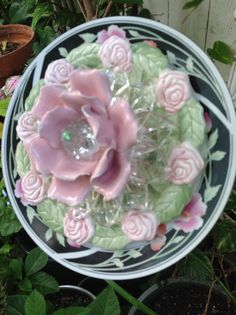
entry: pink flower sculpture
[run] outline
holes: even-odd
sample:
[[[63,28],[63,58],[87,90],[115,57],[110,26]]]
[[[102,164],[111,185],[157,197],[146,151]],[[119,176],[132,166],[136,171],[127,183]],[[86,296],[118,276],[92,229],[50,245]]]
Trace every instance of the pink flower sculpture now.
[[[79,247],[89,241],[93,236],[95,231],[94,226],[92,220],[89,215],[85,213],[79,209],[70,208],[66,214],[64,220],[64,234],[67,238],[67,242],[72,246],[75,247]]]
[[[156,97],[161,107],[163,107],[167,112],[174,113],[180,110],[185,104],[191,96],[191,88],[189,80],[188,75],[182,72],[167,69],[161,73],[159,78],[155,89]]]
[[[49,176],[51,179],[48,191],[48,197],[73,206],[82,202],[92,188],[108,200],[118,196],[128,181],[131,169],[129,158],[129,150],[136,141],[137,135],[137,121],[131,108],[126,100],[117,98],[113,102],[108,78],[102,73],[96,70],[74,70],[69,76],[68,91],[61,86],[49,85],[42,87],[37,101],[31,112],[38,121],[38,135],[27,140],[27,144],[23,141],[33,167],[36,171],[44,176]]]
[[[74,67],[64,59],[58,59],[49,64],[45,74],[45,80],[46,84],[56,84],[61,85],[59,84],[64,84],[68,83],[69,80],[69,76],[74,69]]]
[[[18,122],[18,124],[16,130],[19,137],[22,141],[27,141],[25,140],[29,139],[34,136],[37,136],[37,120],[31,112],[25,112],[20,118]]]
[[[190,143],[184,142],[178,146],[173,149],[168,159],[167,164],[167,176],[170,181],[175,184],[188,184],[192,182],[204,168],[204,162],[200,154]]]
[[[109,38],[114,35],[123,39],[127,39],[126,38],[125,30],[124,32],[122,29],[115,25],[110,25],[107,30],[103,30],[99,32],[98,31],[97,38],[97,42],[98,44],[102,44]]]
[[[206,125],[207,132],[209,132],[211,130],[212,126],[212,121],[210,116],[208,112],[204,112],[204,117]]]
[[[155,237],[157,229],[157,224],[158,226],[157,220],[155,214],[151,211],[131,210],[125,215],[124,216],[122,220],[122,228],[123,232],[127,235],[130,240],[137,241],[147,240],[147,241],[151,240]]]
[[[44,176],[39,175],[36,173],[30,171],[21,179],[17,180],[16,184],[15,195],[19,198],[21,198],[21,202],[25,205],[29,204],[31,205],[35,205],[43,201],[46,195],[46,183],[43,177]]]
[[[127,72],[131,71],[132,67],[132,60],[131,47],[129,41],[121,37],[116,35],[113,35],[106,40],[104,42],[100,47],[98,55],[101,60],[104,67],[113,69],[115,71],[123,71]]]
[[[200,228],[203,224],[203,220],[201,217],[205,215],[207,207],[207,206],[202,200],[202,199],[201,195],[197,193],[197,194],[194,195],[192,199],[189,203],[184,209],[180,217],[173,222],[173,225],[174,229],[183,231],[186,233],[191,232]]]

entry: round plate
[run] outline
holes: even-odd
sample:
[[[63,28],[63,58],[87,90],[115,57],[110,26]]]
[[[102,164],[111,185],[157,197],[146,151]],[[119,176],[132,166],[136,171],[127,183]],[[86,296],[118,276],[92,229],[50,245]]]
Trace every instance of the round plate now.
[[[2,157],[4,178],[10,200],[17,215],[24,228],[38,246],[56,261],[73,270],[85,275],[105,279],[127,279],[138,278],[158,272],[170,266],[185,256],[201,242],[217,221],[227,201],[235,178],[236,160],[236,128],[234,107],[224,81],[211,61],[200,48],[185,36],[171,28],[156,22],[140,18],[126,17],[116,17],[96,20],[79,26],[60,36],[42,51],[26,70],[17,89],[13,95],[5,121],[2,145]],[[209,114],[212,121],[212,126],[208,141],[209,152],[206,173],[202,181],[199,192],[207,206],[207,212],[204,218],[204,224],[200,229],[187,234],[180,231],[170,230],[167,235],[167,241],[164,247],[158,252],[152,251],[149,245],[142,244],[134,249],[110,252],[95,248],[73,248],[68,245],[62,246],[62,240],[56,235],[47,235],[47,228],[38,218],[33,216],[33,212],[27,214],[27,210],[14,195],[15,184],[17,176],[14,166],[14,154],[17,142],[16,127],[18,117],[24,110],[24,103],[31,89],[44,75],[48,64],[55,59],[61,58],[61,52],[66,51],[62,47],[69,51],[81,44],[83,40],[80,35],[86,33],[96,33],[114,23],[124,29],[130,41],[137,42],[146,39],[156,41],[157,45],[168,57],[169,63],[174,65],[188,73],[195,93],[195,97],[199,100],[204,108]]]

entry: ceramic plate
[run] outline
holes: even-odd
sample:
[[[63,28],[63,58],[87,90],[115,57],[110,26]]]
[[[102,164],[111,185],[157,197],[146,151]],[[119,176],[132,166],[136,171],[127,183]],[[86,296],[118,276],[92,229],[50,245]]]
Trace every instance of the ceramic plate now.
[[[140,18],[126,17],[117,17],[96,20],[79,26],[60,36],[42,51],[26,70],[17,89],[13,95],[4,125],[4,131],[2,145],[2,157],[4,177],[9,197],[15,211],[24,228],[37,245],[51,257],[68,268],[88,276],[105,279],[129,279],[142,277],[163,270],[181,259],[197,246],[206,236],[212,228],[221,214],[229,196],[235,177],[236,159],[236,129],[234,108],[229,93],[223,80],[214,65],[201,49],[189,39],[180,33],[169,27],[153,21]],[[48,64],[55,59],[59,59],[65,50],[70,51],[82,43],[84,38],[79,35],[87,33],[94,34],[106,28],[111,24],[115,24],[124,29],[131,43],[146,40],[156,41],[157,45],[168,58],[169,64],[182,70],[188,74],[197,99],[208,113],[212,123],[211,130],[208,135],[208,154],[206,171],[200,184],[199,191],[204,201],[207,205],[207,213],[203,218],[204,222],[201,228],[186,234],[181,231],[170,229],[167,234],[167,240],[165,246],[158,252],[152,251],[149,245],[143,243],[131,249],[112,251],[101,250],[95,247],[86,247],[74,248],[64,243],[56,233],[47,233],[47,227],[16,198],[14,194],[15,184],[18,177],[15,170],[14,156],[18,139],[15,131],[18,118],[24,110],[24,103],[31,89],[44,75]]]

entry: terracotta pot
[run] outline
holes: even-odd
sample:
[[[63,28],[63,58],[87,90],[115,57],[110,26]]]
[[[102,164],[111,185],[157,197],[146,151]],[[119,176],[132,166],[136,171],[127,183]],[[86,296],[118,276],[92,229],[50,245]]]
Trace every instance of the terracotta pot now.
[[[19,74],[22,69],[23,69],[26,62],[32,55],[32,43],[34,39],[34,32],[29,26],[17,24],[11,24],[7,25],[0,25],[0,42],[4,41],[13,42],[20,44],[19,48],[3,56],[0,56],[0,88],[4,85],[5,81],[8,77],[12,75]]]

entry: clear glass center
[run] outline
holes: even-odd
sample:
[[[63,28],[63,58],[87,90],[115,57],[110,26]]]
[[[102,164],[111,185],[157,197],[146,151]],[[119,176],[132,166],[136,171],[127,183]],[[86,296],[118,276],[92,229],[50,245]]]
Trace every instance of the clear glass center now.
[[[86,121],[82,121],[80,122],[73,122],[68,125],[67,126],[63,131],[62,129],[61,136],[62,144],[65,151],[68,155],[77,159],[79,159],[87,157],[96,151],[97,149],[96,139],[95,138],[92,129]]]

